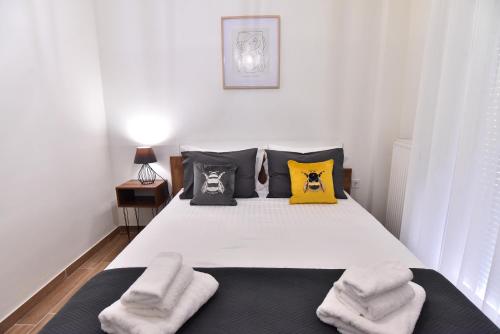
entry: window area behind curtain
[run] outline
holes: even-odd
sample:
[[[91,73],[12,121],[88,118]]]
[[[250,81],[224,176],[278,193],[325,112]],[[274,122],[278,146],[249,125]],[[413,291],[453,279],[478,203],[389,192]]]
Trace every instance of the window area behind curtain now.
[[[460,271],[458,283],[470,298],[478,304],[490,317],[498,322],[500,310],[500,178],[500,54],[500,38],[496,44],[494,65],[491,71],[489,78],[485,78],[488,84],[486,102],[482,109],[477,111],[481,114],[478,145],[477,146],[476,169],[474,183],[476,187],[476,196],[473,209],[473,217],[475,217],[470,226],[464,253],[464,264]]]
[[[431,24],[428,32],[423,62],[423,74],[418,97],[419,101],[416,116],[401,235],[401,240],[428,266],[441,272],[451,281],[494,321],[500,326],[500,119],[500,1],[494,0],[432,0]]]

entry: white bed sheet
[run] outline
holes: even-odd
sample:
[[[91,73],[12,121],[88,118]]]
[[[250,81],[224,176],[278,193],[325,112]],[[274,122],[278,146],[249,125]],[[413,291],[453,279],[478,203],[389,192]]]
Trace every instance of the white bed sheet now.
[[[264,267],[287,268],[322,268],[341,269],[356,265],[362,266],[385,260],[397,260],[410,267],[423,267],[422,263],[372,216],[353,199],[339,200],[338,205],[288,205],[288,199],[268,199],[264,198],[238,199],[238,205],[233,207],[189,206],[189,200],[181,200],[177,195],[168,206],[152,220],[142,232],[115,258],[107,268],[134,267],[143,267],[148,265],[156,254],[162,251],[175,251],[183,254],[186,263],[195,267]]]

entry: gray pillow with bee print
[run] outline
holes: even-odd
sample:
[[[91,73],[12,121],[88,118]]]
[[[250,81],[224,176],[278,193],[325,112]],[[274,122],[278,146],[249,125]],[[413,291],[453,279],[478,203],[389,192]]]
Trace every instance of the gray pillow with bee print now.
[[[228,164],[235,165],[237,169],[235,177],[235,192],[234,197],[239,198],[247,198],[258,197],[255,187],[255,165],[257,153],[257,148],[227,152],[185,151],[181,152],[182,156],[183,172],[183,184],[184,190],[180,195],[180,199],[191,199],[193,195],[194,178],[193,165],[196,162],[200,162],[213,165],[223,165]]]
[[[235,176],[237,167],[231,164],[215,165],[206,164],[199,162],[195,162],[193,165],[194,183],[193,190],[193,197],[189,204],[194,205],[214,205],[233,206],[238,204],[234,198],[233,199],[235,186]]]

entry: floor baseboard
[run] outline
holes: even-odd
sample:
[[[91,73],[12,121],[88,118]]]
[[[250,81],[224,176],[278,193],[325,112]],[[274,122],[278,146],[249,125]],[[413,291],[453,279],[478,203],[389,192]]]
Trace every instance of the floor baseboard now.
[[[20,319],[34,306],[38,303],[51,292],[68,276],[75,271],[78,267],[92,256],[117,234],[127,230],[117,227],[72,263],[68,266],[24,303],[4,319],[0,323],[0,333],[3,333],[11,327]]]

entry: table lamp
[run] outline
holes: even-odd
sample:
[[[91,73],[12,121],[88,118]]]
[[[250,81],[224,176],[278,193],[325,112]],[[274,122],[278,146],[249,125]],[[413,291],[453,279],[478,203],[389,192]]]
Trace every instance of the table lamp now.
[[[134,161],[135,164],[142,164],[138,174],[138,179],[141,184],[154,184],[156,177],[156,172],[151,168],[149,164],[152,163],[157,162],[157,159],[153,150],[152,147],[137,147],[135,156]]]

